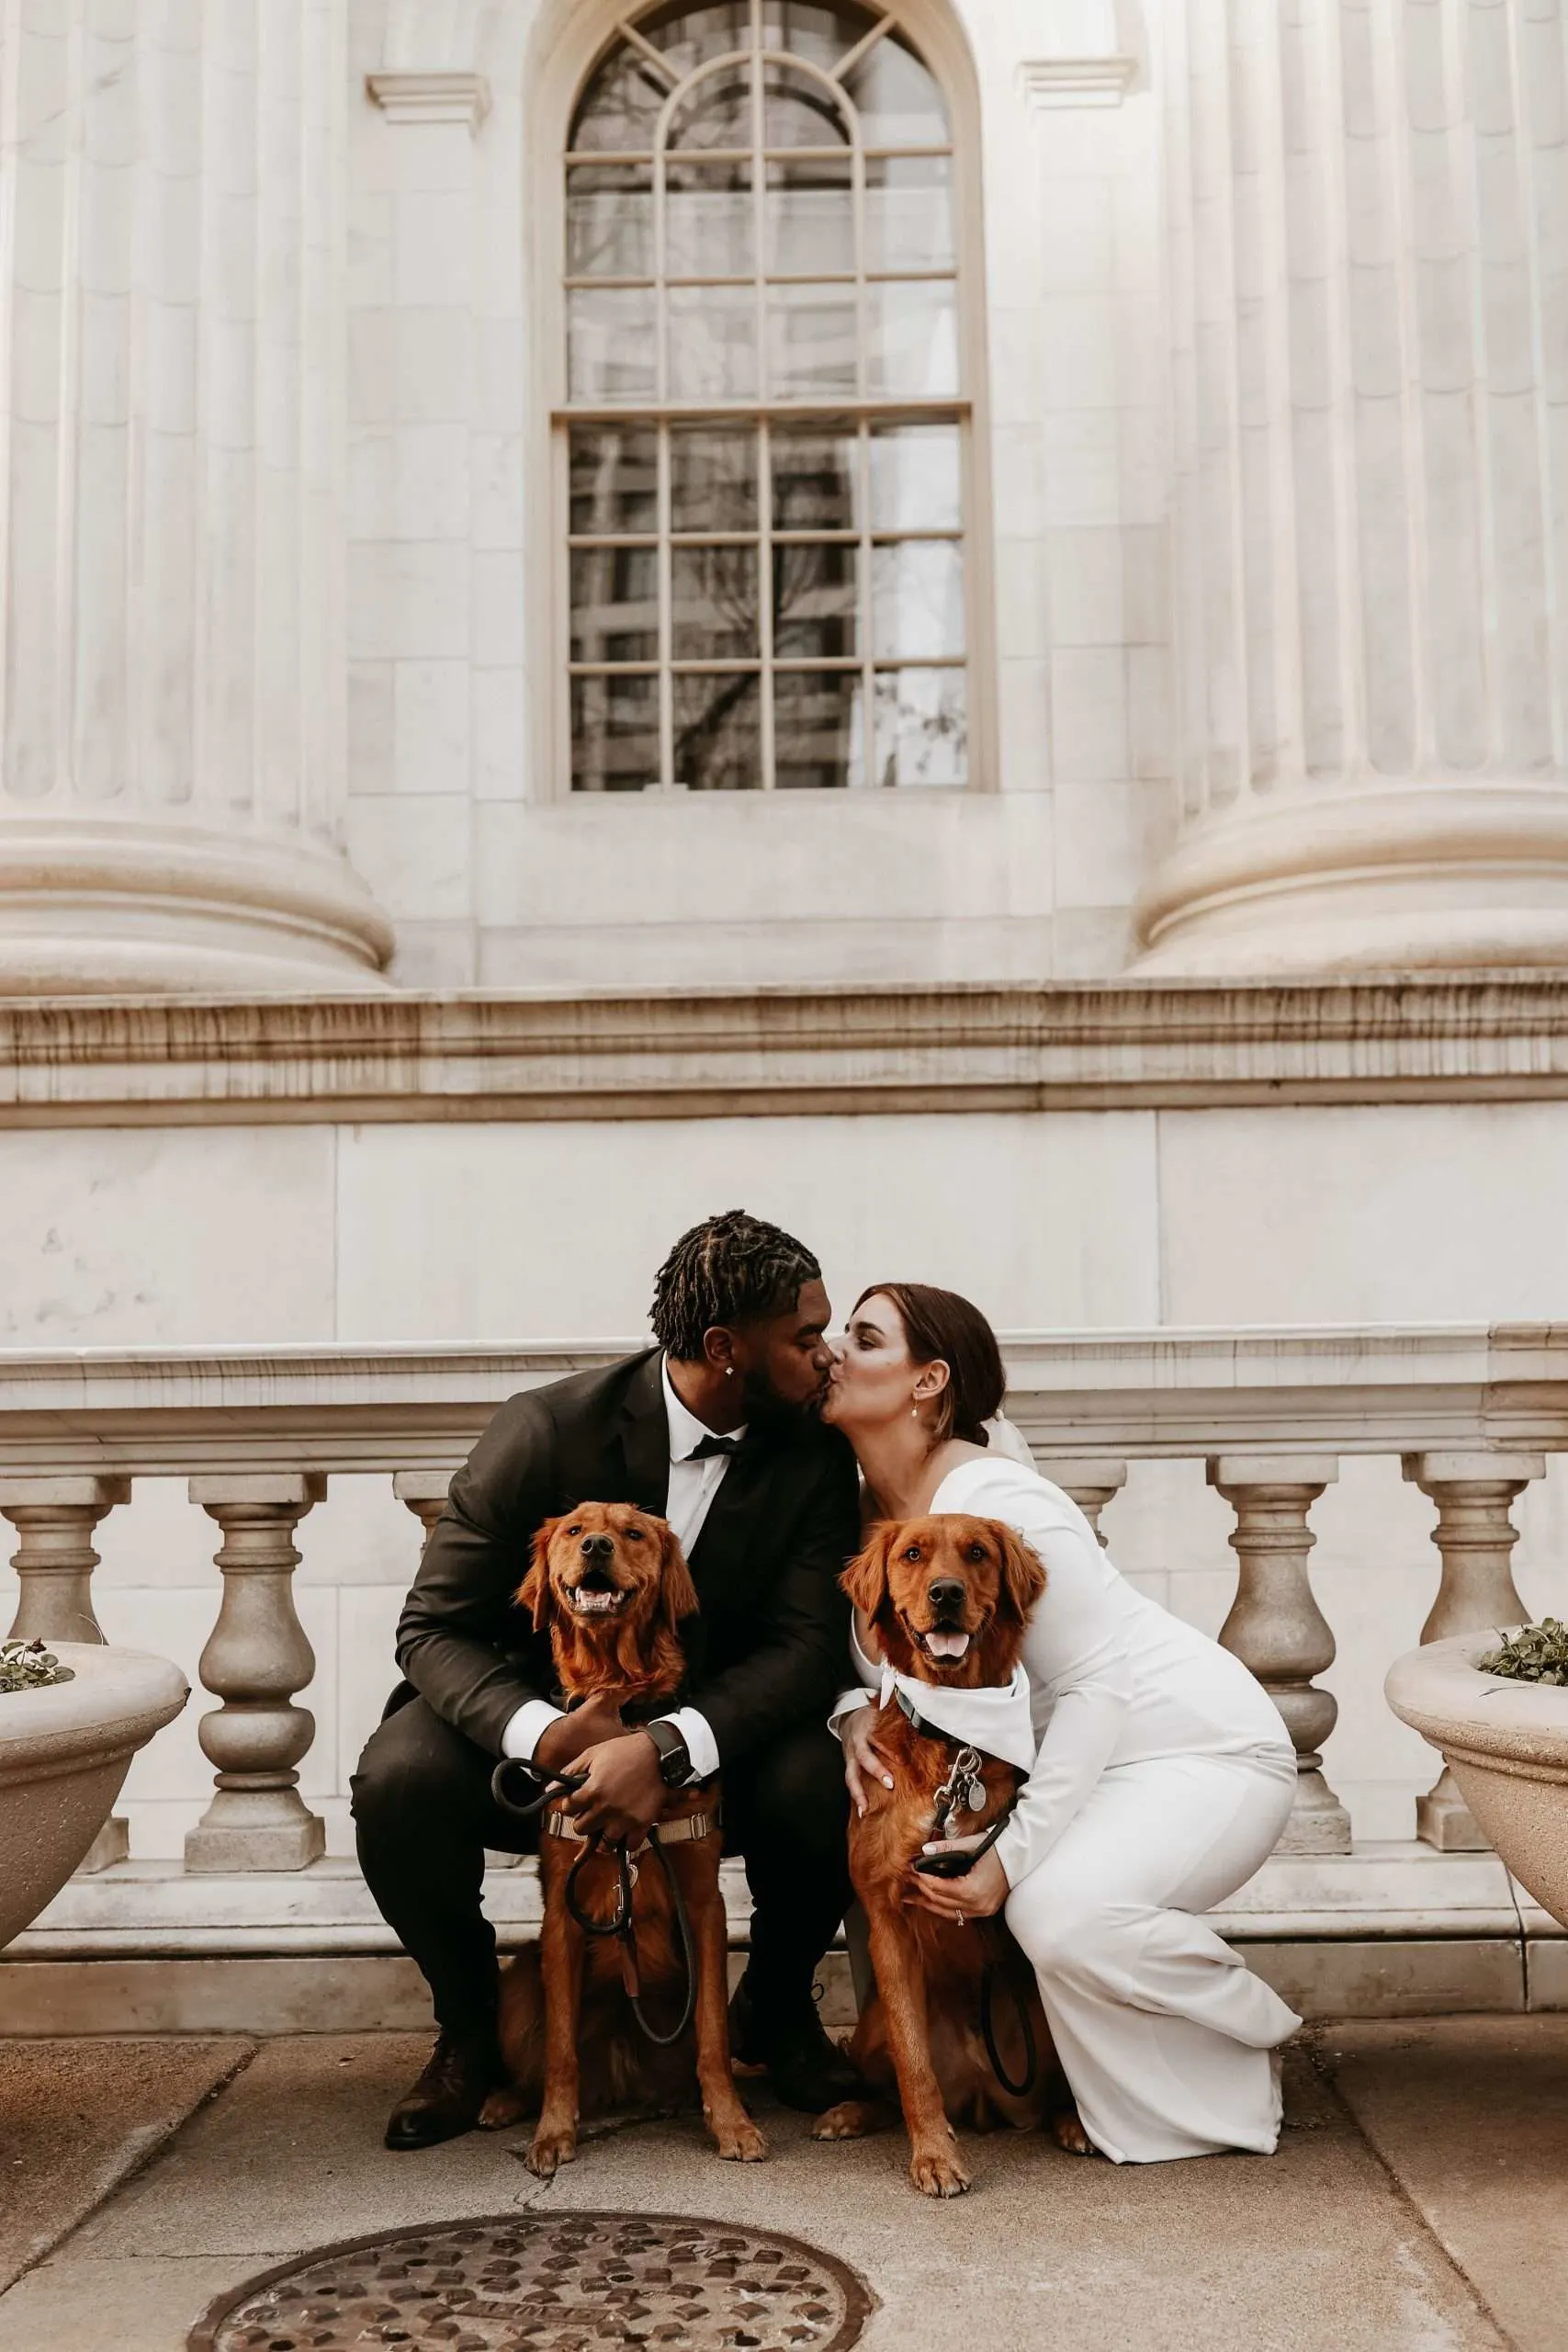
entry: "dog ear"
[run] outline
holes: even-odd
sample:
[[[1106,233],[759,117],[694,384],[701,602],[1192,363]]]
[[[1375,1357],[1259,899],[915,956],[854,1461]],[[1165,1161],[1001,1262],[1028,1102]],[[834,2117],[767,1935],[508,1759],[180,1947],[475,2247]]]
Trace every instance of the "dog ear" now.
[[[667,1521],[654,1521],[659,1529],[661,1550],[660,1577],[658,1605],[660,1617],[672,1634],[682,1621],[699,1613],[700,1601],[680,1542]]]
[[[840,1588],[869,1623],[874,1623],[889,1599],[888,1567],[892,1548],[898,1531],[895,1522],[885,1522],[872,1528],[863,1552],[846,1566],[840,1578]]]
[[[533,1539],[530,1567],[515,1596],[518,1604],[531,1612],[535,1631],[543,1631],[547,1622],[550,1601],[548,1562],[549,1548],[555,1535],[563,1523],[562,1516],[541,1522]]]
[[[1046,1573],[1035,1551],[1010,1527],[1000,1521],[991,1521],[991,1525],[1000,1547],[1002,1563],[1001,1602],[1003,1609],[1021,1623],[1025,1622],[1046,1588]]]

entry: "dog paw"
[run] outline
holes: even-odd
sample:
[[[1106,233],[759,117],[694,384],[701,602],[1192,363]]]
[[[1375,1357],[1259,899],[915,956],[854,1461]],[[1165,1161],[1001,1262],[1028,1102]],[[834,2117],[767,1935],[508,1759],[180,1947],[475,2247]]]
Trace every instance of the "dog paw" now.
[[[910,2166],[910,2176],[916,2187],[926,2196],[943,2199],[954,2197],[966,2193],[971,2186],[970,2178],[952,2151],[936,2150],[915,2153]]]
[[[552,2178],[559,2167],[573,2161],[577,2153],[575,2130],[538,2132],[525,2159],[528,2170],[537,2177],[546,2181]]]
[[[742,2114],[733,2123],[715,2127],[714,2133],[717,2153],[723,2160],[754,2164],[765,2160],[768,2154],[768,2145],[765,2136],[750,2117]]]
[[[479,2129],[491,2131],[505,2129],[522,2120],[527,2110],[519,2094],[508,2085],[493,2090],[488,2095],[478,2119]]]
[[[874,2129],[874,2111],[865,2101],[852,2100],[839,2103],[820,2115],[812,2127],[812,2139],[820,2142],[843,2141],[864,2136]]]
[[[1100,2153],[1089,2140],[1076,2109],[1069,2106],[1059,2110],[1049,2119],[1048,2129],[1056,2144],[1067,2152],[1082,2157],[1098,2157]]]

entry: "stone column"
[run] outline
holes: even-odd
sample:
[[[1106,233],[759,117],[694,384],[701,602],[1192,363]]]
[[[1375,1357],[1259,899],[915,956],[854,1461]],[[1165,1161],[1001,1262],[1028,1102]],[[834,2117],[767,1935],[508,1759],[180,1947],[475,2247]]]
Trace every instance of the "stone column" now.
[[[112,1508],[130,1499],[129,1477],[90,1475],[0,1476],[0,1513],[17,1530],[18,1546],[10,1562],[19,1579],[18,1605],[7,1638],[103,1644],[106,1640],[93,1610],[91,1579],[100,1558],[90,1542],[95,1528]],[[92,1873],[127,1859],[130,1831],[123,1816],[110,1815],[78,1868],[78,1874]]]
[[[425,1543],[444,1510],[450,1483],[451,1472],[423,1470],[395,1473],[393,1480],[393,1494],[420,1520]]]
[[[1525,1486],[1546,1474],[1544,1455],[1529,1453],[1472,1453],[1433,1452],[1403,1456],[1404,1476],[1437,1504],[1438,1521],[1431,1536],[1442,1561],[1439,1589],[1420,1636],[1422,1644],[1489,1628],[1508,1629],[1526,1623],[1529,1615],[1513,1582],[1510,1561],[1517,1535],[1509,1509]],[[1417,1838],[1442,1851],[1488,1851],[1490,1843],[1474,1820],[1446,1763],[1432,1789],[1416,1804]]]
[[[299,1798],[296,1767],[311,1746],[315,1719],[290,1701],[313,1678],[316,1659],[295,1610],[290,1579],[300,1557],[291,1540],[298,1522],[326,1492],[326,1477],[320,1474],[213,1474],[191,1478],[189,1497],[219,1522],[225,1539],[215,1558],[224,1578],[220,1616],[199,1662],[200,1679],[223,1703],[202,1718],[197,1731],[203,1750],[217,1769],[214,1800],[185,1842],[186,1870],[192,1871],[286,1871],[304,1868],[324,1851],[324,1825]]]
[[[75,0],[32,0],[0,17],[0,993],[365,987],[391,950],[389,931],[339,850],[345,763],[344,458],[344,121],[349,87],[341,0],[209,0],[199,8],[136,8]]]
[[[1143,973],[1178,975],[1562,964],[1568,956],[1568,522],[1560,481],[1568,449],[1568,76],[1562,0],[1191,0],[1160,14],[1168,103],[1176,451],[1174,635],[1181,831],[1137,910]]]
[[[1229,1540],[1239,1559],[1238,1593],[1219,1636],[1263,1683],[1283,1717],[1298,1753],[1296,1801],[1277,1850],[1299,1854],[1350,1851],[1349,1815],[1324,1779],[1321,1750],[1337,1720],[1337,1702],[1312,1679],[1335,1659],[1336,1641],[1312,1591],[1307,1560],[1316,1540],[1306,1523],[1311,1505],[1338,1475],[1333,1457],[1213,1457],[1207,1464],[1208,1480],[1236,1511],[1236,1526]]]
[[[1046,1475],[1066,1492],[1083,1512],[1103,1548],[1108,1541],[1100,1528],[1100,1511],[1126,1484],[1127,1465],[1125,1460],[1085,1458],[1058,1459],[1047,1464]]]

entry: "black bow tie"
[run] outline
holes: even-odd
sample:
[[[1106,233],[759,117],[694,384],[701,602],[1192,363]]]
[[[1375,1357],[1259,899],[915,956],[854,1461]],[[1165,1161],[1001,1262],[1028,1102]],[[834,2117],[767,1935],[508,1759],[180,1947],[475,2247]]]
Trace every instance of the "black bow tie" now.
[[[741,1442],[738,1437],[710,1435],[704,1437],[695,1448],[684,1459],[689,1462],[705,1460],[717,1456],[730,1457],[738,1453]]]

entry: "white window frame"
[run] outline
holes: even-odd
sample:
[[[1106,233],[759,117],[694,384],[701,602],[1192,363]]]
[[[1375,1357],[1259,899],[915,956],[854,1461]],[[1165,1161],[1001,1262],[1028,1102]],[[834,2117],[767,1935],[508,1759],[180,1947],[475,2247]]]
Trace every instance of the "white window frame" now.
[[[528,665],[536,798],[581,806],[663,797],[655,786],[639,794],[572,791],[568,428],[572,420],[651,424],[677,414],[739,422],[784,402],[698,402],[676,411],[661,401],[592,410],[569,403],[567,377],[566,163],[570,126],[583,89],[608,47],[649,7],[649,0],[573,0],[568,19],[532,77],[527,105],[529,170],[525,317],[531,323],[529,426],[525,447],[531,481],[547,485],[547,494],[529,501]],[[954,399],[901,404],[896,400],[801,401],[787,406],[806,426],[823,414],[918,420],[937,411],[959,418],[964,437],[963,577],[964,589],[967,781],[961,786],[910,786],[880,793],[884,799],[967,797],[998,789],[994,608],[978,91],[966,40],[942,0],[905,0],[880,12],[885,23],[904,32],[939,84],[949,112],[960,387]],[[844,787],[793,788],[781,797],[792,801],[845,797]],[[863,294],[864,247],[857,254],[857,292]],[[772,661],[765,634],[761,663]]]

